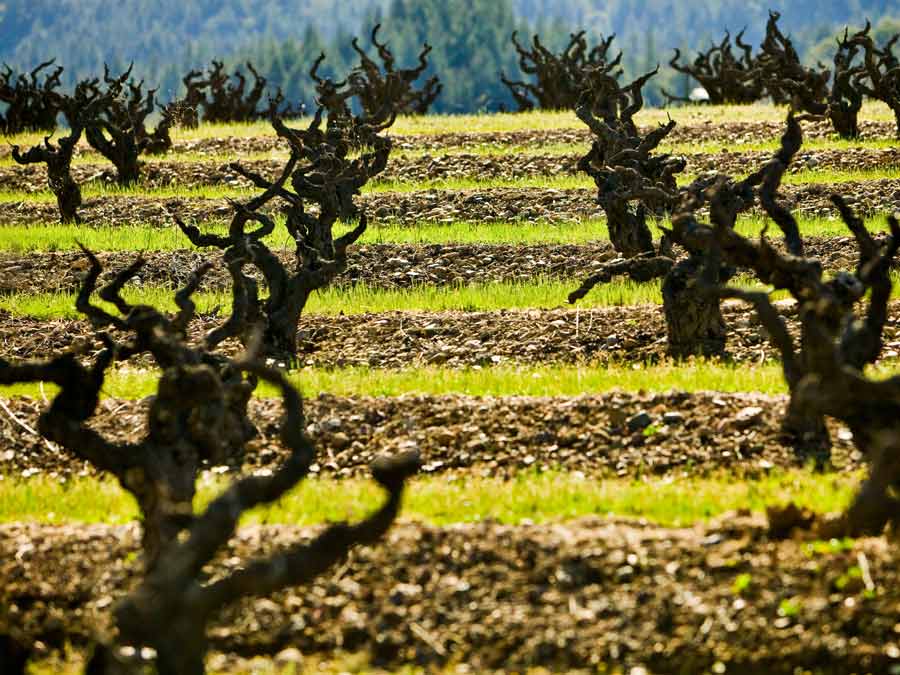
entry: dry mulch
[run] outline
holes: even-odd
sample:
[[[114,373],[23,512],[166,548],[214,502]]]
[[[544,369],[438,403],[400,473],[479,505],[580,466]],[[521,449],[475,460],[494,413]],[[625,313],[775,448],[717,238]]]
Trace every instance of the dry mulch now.
[[[340,397],[324,393],[305,402],[308,430],[321,455],[314,470],[322,475],[347,476],[365,474],[372,459],[382,454],[418,448],[424,463],[423,472],[509,477],[523,470],[575,470],[591,476],[692,475],[725,470],[734,475],[755,475],[775,467],[802,467],[807,458],[784,443],[779,430],[787,399],[756,394],[693,393],[677,392],[650,394],[614,391],[574,397],[492,397],[408,395],[396,397]],[[0,412],[0,474],[26,476],[40,473],[56,477],[93,471],[88,465],[24,429],[18,421],[34,430],[43,402],[16,397],[7,403],[17,422]],[[273,468],[286,456],[278,439],[280,403],[273,399],[254,400],[250,411],[261,436],[250,443],[243,468]],[[137,441],[146,431],[147,401],[103,400],[91,424],[114,442]],[[861,459],[848,434],[833,426],[833,466],[842,469],[859,468]]]
[[[275,654],[292,647],[307,655],[366,651],[380,665],[466,663],[474,669],[544,667],[559,670],[617,665],[632,673],[724,672],[745,675],[764,673],[792,675],[800,669],[826,674],[889,673],[898,663],[900,588],[895,548],[882,539],[862,539],[847,548],[815,551],[796,541],[770,541],[764,521],[732,514],[706,526],[678,529],[614,519],[589,518],[549,525],[505,526],[490,522],[439,527],[410,523],[396,524],[383,544],[356,549],[341,568],[306,586],[247,601],[228,609],[210,628],[211,648],[240,655]],[[0,606],[8,608],[8,620],[52,647],[66,639],[77,645],[109,627],[111,608],[136,576],[137,526],[52,526],[9,524],[0,526]],[[210,574],[310,537],[315,531],[288,526],[244,527],[210,570]]]

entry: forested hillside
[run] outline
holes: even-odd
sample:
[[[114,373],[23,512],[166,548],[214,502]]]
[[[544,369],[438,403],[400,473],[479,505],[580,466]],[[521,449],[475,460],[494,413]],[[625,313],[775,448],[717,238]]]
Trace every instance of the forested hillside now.
[[[672,0],[656,0],[638,3],[625,0],[565,0],[513,0],[514,9],[520,16],[551,16],[574,25],[606,26],[608,31],[636,36],[650,32],[657,43],[666,47],[718,35],[726,26],[735,32],[746,26],[748,37],[755,43],[762,38],[769,9],[777,10],[782,14],[783,22],[797,36],[813,34],[820,30],[869,16],[876,21],[886,14],[897,14],[900,10],[900,4],[894,0],[794,0],[788,1],[762,0],[702,0],[691,2]]]
[[[163,84],[163,90],[175,86],[179,79],[175,74],[208,62],[210,58],[231,57],[242,49],[265,42],[295,41],[309,29],[331,40],[339,26],[346,28],[361,26],[367,13],[387,4],[387,0],[357,0],[340,3],[341,22],[334,22],[335,3],[321,0],[158,0],[151,2],[132,0],[111,3],[100,0],[34,0],[29,2],[0,2],[0,60],[22,69],[52,56],[66,66],[71,78],[95,72],[106,62],[119,66],[134,61],[139,72],[150,80]]]
[[[440,74],[446,87],[435,108],[447,112],[493,109],[512,103],[497,74],[519,75],[508,34],[515,28],[528,32],[538,30],[550,45],[561,45],[570,31],[584,28],[596,36],[616,33],[619,48],[624,50],[626,71],[630,74],[669,61],[673,46],[693,50],[719,38],[726,26],[734,32],[746,26],[750,42],[759,43],[770,6],[783,14],[782,24],[808,59],[827,58],[833,34],[842,26],[870,17],[876,22],[900,15],[900,2],[884,0],[800,0],[775,4],[759,0],[706,0],[688,3],[666,0],[642,3],[617,0],[356,0],[337,4],[320,0],[200,0],[193,2],[162,0],[152,3],[126,0],[114,5],[97,0],[35,0],[31,2],[0,2],[0,60],[22,69],[53,56],[66,67],[69,80],[99,71],[105,61],[118,68],[134,60],[136,73],[160,87],[164,99],[178,94],[181,74],[218,56],[232,63],[249,58],[294,102],[312,103],[312,87],[306,71],[318,52],[327,51],[326,73],[343,74],[353,61],[350,37],[367,33],[374,20],[385,20],[385,34],[401,63],[411,63],[425,39],[434,45],[431,70]],[[665,68],[658,83],[682,91],[690,85]],[[649,94],[651,103],[659,103],[655,88]]]

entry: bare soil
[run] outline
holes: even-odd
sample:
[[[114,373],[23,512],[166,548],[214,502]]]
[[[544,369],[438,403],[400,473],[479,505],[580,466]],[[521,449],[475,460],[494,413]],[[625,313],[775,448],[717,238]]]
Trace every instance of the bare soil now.
[[[859,539],[851,547],[817,550],[795,540],[771,541],[763,520],[735,514],[705,526],[677,529],[618,519],[584,519],[547,526],[503,526],[490,522],[438,528],[412,523],[397,524],[381,545],[357,549],[342,567],[312,584],[230,607],[209,630],[213,649],[245,656],[276,653],[291,646],[308,655],[366,651],[378,665],[465,663],[476,669],[545,666],[557,671],[613,664],[633,673],[768,673],[792,675],[800,669],[824,674],[889,673],[898,663],[900,587],[894,547],[883,539]],[[0,526],[0,605],[9,609],[8,619],[52,647],[66,638],[76,645],[109,628],[111,608],[136,577],[137,526],[47,526],[12,524]],[[288,526],[244,527],[209,571],[210,575],[313,535],[315,531]]]
[[[582,155],[532,155],[518,153],[494,156],[461,153],[450,155],[398,156],[392,157],[384,173],[379,175],[378,182],[393,181],[414,182],[451,179],[514,179],[544,176],[574,175],[578,173],[577,164]],[[201,162],[178,162],[174,161],[145,163],[142,168],[140,184],[147,189],[174,186],[189,188],[217,185],[251,188],[250,181],[236,174],[226,165],[212,160]],[[818,150],[798,153],[791,168],[792,173],[808,170],[858,171],[879,169],[883,170],[900,167],[900,150],[893,148],[878,149],[852,148],[837,150]],[[714,171],[738,175],[766,162],[773,153],[760,151],[746,152],[736,151],[733,146],[716,153],[685,155],[688,173]],[[0,184],[4,189],[31,192],[40,192],[48,190],[45,165],[0,167]],[[77,164],[72,169],[73,178],[81,184],[94,181],[111,185],[116,182],[115,170],[108,164]],[[245,168],[274,179],[283,168],[284,159],[241,161]]]
[[[450,148],[494,145],[498,147],[578,143],[590,144],[592,138],[590,132],[585,128],[571,129],[525,130],[506,132],[462,132],[408,136],[394,136],[395,148],[407,150],[433,150]],[[724,146],[729,146],[778,139],[785,129],[785,121],[742,121],[738,122],[707,121],[700,123],[680,122],[665,139],[672,143],[722,142]],[[861,139],[888,139],[896,137],[896,126],[893,122],[881,121],[860,121]],[[835,138],[831,124],[826,122],[807,122],[803,124],[804,138]],[[641,128],[643,133],[654,130],[652,125]]]
[[[372,192],[361,195],[359,202],[372,221],[413,225],[423,222],[451,222],[456,221],[573,223],[588,218],[601,218],[604,214],[595,201],[596,189],[506,188],[446,190],[433,189],[403,192]],[[173,204],[182,218],[205,221],[230,219],[231,209],[224,200],[193,198],[162,200],[153,197],[105,196],[86,199],[79,213],[88,225],[138,224],[172,226],[172,219],[165,207]],[[797,216],[835,216],[836,212],[828,197],[838,191],[860,215],[871,215],[900,209],[900,179],[880,179],[864,181],[849,181],[838,184],[816,183],[782,186],[782,200]],[[22,224],[57,221],[59,215],[54,202],[11,201],[0,203],[0,224]]]
[[[348,269],[334,281],[337,286],[351,286],[361,282],[372,288],[398,289],[427,285],[443,286],[493,282],[526,282],[544,278],[572,279],[574,284],[587,276],[599,265],[613,258],[614,252],[608,240],[586,244],[379,244],[354,246],[348,254]],[[25,255],[0,252],[0,293],[70,291],[78,289],[88,269],[84,255],[75,251],[31,252]],[[221,252],[182,249],[173,251],[152,251],[143,253],[146,263],[134,285],[177,287],[184,285],[194,270],[205,261],[217,263],[204,277],[203,290],[230,288],[231,280],[221,263]],[[807,254],[819,259],[826,270],[852,270],[857,262],[856,246],[848,237],[819,238],[810,236],[805,242]],[[133,252],[99,252],[98,256],[105,268],[103,281],[132,262],[138,254]],[[277,250],[277,254],[288,266],[293,264],[293,252]]]
[[[724,470],[735,476],[753,476],[777,467],[802,467],[807,458],[784,443],[779,430],[787,398],[748,394],[670,392],[658,394],[611,392],[573,397],[492,397],[407,395],[398,397],[342,397],[323,394],[305,401],[308,430],[321,455],[314,471],[323,475],[347,476],[365,474],[371,461],[378,455],[416,448],[422,453],[424,472],[508,477],[525,470],[570,470],[593,476],[695,475]],[[54,477],[93,472],[90,466],[24,429],[20,422],[34,430],[43,402],[26,398],[8,399],[9,412],[0,412],[0,474],[26,476],[41,473]],[[253,401],[252,416],[261,436],[253,441],[243,462],[244,469],[271,468],[285,458],[278,437],[281,404],[272,398]],[[92,424],[106,436],[118,442],[135,441],[145,433],[148,401],[105,399]],[[858,469],[862,460],[849,435],[832,426],[835,446],[831,463],[838,469]],[[637,426],[631,419],[643,411],[649,415],[649,425]],[[243,463],[236,458],[233,469]],[[644,433],[651,424],[653,433]]]
[[[604,214],[595,201],[596,189],[495,188],[466,190],[428,190],[392,193],[388,192],[364,194],[360,201],[373,219],[411,225],[421,222],[485,221],[574,222],[589,218],[602,218]],[[781,201],[798,216],[835,216],[836,212],[829,198],[835,192],[841,193],[859,215],[870,215],[900,209],[900,179],[880,179],[869,181],[849,181],[838,184],[816,183],[801,185],[785,185],[780,189]],[[753,212],[762,213],[758,206]]]
[[[422,245],[382,244],[354,246],[348,254],[348,270],[335,280],[335,285],[346,286],[363,283],[370,287],[392,289],[429,285],[458,285],[499,281],[528,281],[543,277],[575,278],[587,273],[598,262],[612,257],[612,249],[608,241],[594,244],[576,245],[537,244],[533,245],[429,244]],[[0,253],[0,294],[22,291],[73,290],[79,287],[87,271],[84,255],[78,251],[12,255]],[[196,267],[205,261],[219,262],[221,258],[219,251],[176,250],[143,254],[147,262],[140,275],[139,284],[173,287],[182,286]],[[97,253],[106,270],[102,278],[106,279],[133,261],[137,254],[132,252]],[[231,288],[231,279],[223,266],[217,264],[204,278],[203,289]],[[288,265],[293,265],[293,251],[278,251],[277,255]]]
[[[459,132],[436,134],[397,135],[391,134],[396,148],[402,150],[430,150],[490,145],[503,146],[522,146],[590,142],[590,132],[584,128],[568,129],[520,130],[507,132]],[[699,142],[720,141],[727,146],[778,138],[784,129],[784,121],[741,121],[735,122],[686,120],[679,123],[666,139],[672,142]],[[170,153],[187,153],[215,155],[226,153],[233,154],[287,151],[287,145],[275,134],[255,137],[218,137],[193,140],[176,140]],[[861,139],[888,139],[896,137],[896,126],[892,121],[860,121]],[[803,122],[804,136],[808,138],[835,138],[831,124],[824,122]],[[76,155],[93,151],[83,140],[76,151]],[[5,145],[0,147],[0,157],[8,157],[12,149]],[[641,128],[644,133],[652,130],[652,125]]]
[[[299,365],[326,368],[354,366],[396,369],[429,364],[457,368],[478,366],[582,363],[589,364],[651,363],[666,357],[666,334],[662,306],[642,305],[583,309],[546,309],[436,312],[402,311],[340,315],[303,315],[298,332]],[[80,320],[42,320],[0,312],[0,359],[43,358],[67,348],[84,345],[94,335],[87,322]],[[777,358],[753,310],[736,301],[723,304],[723,312],[729,331],[727,349],[730,361],[740,363],[758,363]],[[881,359],[896,359],[900,353],[900,302],[890,304]],[[208,315],[195,320],[190,329],[191,338],[199,340],[205,332],[220,324],[225,317]],[[798,336],[795,307],[790,301],[777,302],[793,336]],[[238,351],[238,344],[223,343],[223,351]]]

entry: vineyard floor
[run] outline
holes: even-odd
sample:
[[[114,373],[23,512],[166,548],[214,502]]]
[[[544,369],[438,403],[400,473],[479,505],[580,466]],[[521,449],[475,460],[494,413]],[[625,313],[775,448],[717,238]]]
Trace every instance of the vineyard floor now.
[[[320,522],[363,517],[382,498],[367,469],[378,455],[417,448],[424,462],[397,523],[383,543],[356,549],[343,565],[308,585],[230,607],[211,628],[210,672],[585,672],[630,675],[900,673],[900,578],[896,563],[896,537],[816,541],[797,528],[815,512],[838,512],[849,502],[867,467],[847,427],[828,420],[833,449],[829,458],[794,447],[781,431],[787,391],[775,354],[753,311],[731,300],[722,306],[728,335],[726,359],[675,362],[668,358],[659,283],[617,280],[571,307],[566,297],[595,269],[614,258],[594,185],[575,169],[590,136],[571,112],[459,117],[400,118],[391,133],[396,145],[383,179],[359,198],[370,225],[334,286],[314,296],[298,327],[299,358],[288,377],[304,392],[307,431],[318,452],[311,481],[269,508],[251,513],[208,574],[312,536]],[[203,261],[222,262],[219,250],[191,248],[170,213],[221,235],[232,212],[227,198],[246,198],[254,191],[227,166],[236,160],[268,176],[281,169],[287,149],[264,123],[177,130],[172,151],[147,160],[141,182],[126,191],[114,186],[114,170],[87,147],[79,147],[73,173],[85,185],[84,224],[61,226],[42,170],[18,167],[0,146],[0,361],[45,357],[72,348],[89,357],[101,348],[73,301],[88,267],[76,244],[94,249],[110,275],[143,253],[148,263],[124,292],[128,299],[173,309],[172,294]],[[116,484],[36,434],[37,417],[56,389],[43,383],[0,389],[0,605],[41,646],[33,673],[75,672],[91,641],[110,630],[112,607],[137,577],[139,530],[134,502]],[[798,218],[808,254],[819,258],[829,274],[857,267],[857,248],[829,198],[841,193],[884,243],[887,215],[900,208],[900,159],[890,110],[866,104],[858,141],[837,140],[824,123],[804,123],[805,144],[779,196]],[[668,110],[678,124],[663,149],[684,154],[690,177],[715,169],[745,175],[761,166],[777,146],[787,110],[770,106],[709,106]],[[109,375],[92,427],[117,442],[142,436],[158,373],[138,358]],[[197,508],[240,473],[272,471],[286,456],[277,434],[281,408],[272,387],[260,387],[249,407],[258,432],[244,457],[204,470]],[[217,263],[203,282],[189,338],[196,341],[226,318],[231,277]],[[890,302],[881,358],[870,372],[879,377],[896,374],[900,360],[900,300]],[[269,208],[279,227],[267,240],[284,260],[294,249],[277,208]],[[740,219],[737,230],[755,236],[769,224],[758,207]],[[798,334],[796,306],[779,295],[777,306],[794,337]],[[647,129],[666,119],[664,111],[645,111],[638,120]],[[9,141],[23,145],[40,139],[24,135]],[[753,286],[743,269],[735,282]]]

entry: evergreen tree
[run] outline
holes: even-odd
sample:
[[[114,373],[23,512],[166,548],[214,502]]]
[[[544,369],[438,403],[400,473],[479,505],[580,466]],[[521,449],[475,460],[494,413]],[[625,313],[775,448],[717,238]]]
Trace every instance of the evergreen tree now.
[[[102,74],[104,62],[121,69],[134,61],[134,75],[159,88],[159,98],[164,101],[181,92],[181,79],[188,70],[207,66],[212,58],[223,59],[230,67],[249,58],[272,84],[281,87],[290,102],[313,104],[314,90],[307,71],[320,51],[328,53],[321,72],[340,78],[358,61],[349,41],[357,34],[366,45],[373,22],[383,22],[382,37],[388,40],[400,66],[413,65],[423,42],[433,44],[428,74],[438,73],[445,87],[433,109],[440,112],[466,112],[512,106],[511,96],[498,78],[502,69],[513,79],[521,76],[509,37],[514,28],[529,36],[537,30],[548,47],[561,48],[570,32],[586,29],[591,40],[616,32],[616,46],[624,52],[625,77],[630,79],[661,62],[661,72],[647,91],[648,105],[659,104],[658,87],[680,92],[686,87],[667,65],[673,47],[680,44],[686,57],[722,37],[726,27],[734,34],[746,26],[746,40],[755,46],[762,39],[770,0],[699,0],[687,3],[674,0],[635,3],[630,0],[360,0],[340,4],[338,16],[334,0],[159,0],[153,3],[131,0],[109,3],[102,0],[30,0],[26,2],[0,2],[0,60],[22,72],[53,56],[65,68],[64,85],[69,86],[77,79]],[[835,36],[847,24],[860,27],[867,17],[873,20],[878,43],[897,30],[900,11],[895,0],[795,0],[779,4],[782,26],[808,63],[831,62]]]

